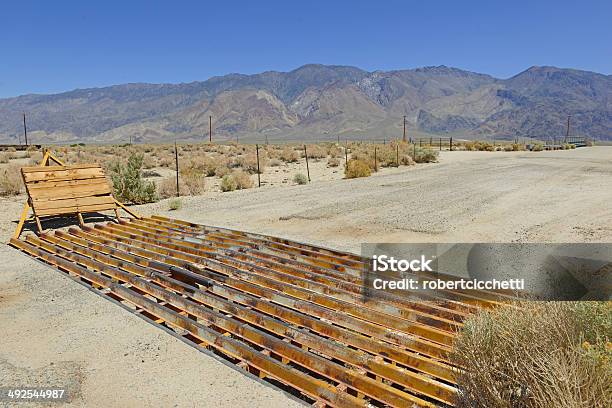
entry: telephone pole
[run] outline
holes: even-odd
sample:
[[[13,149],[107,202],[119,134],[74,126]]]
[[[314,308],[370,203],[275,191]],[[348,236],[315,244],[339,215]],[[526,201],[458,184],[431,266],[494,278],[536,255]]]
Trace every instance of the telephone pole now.
[[[567,139],[569,138],[570,128],[570,120],[571,116],[569,115],[568,114],[567,123],[566,135],[564,143],[567,143]]]
[[[404,143],[407,141],[406,138],[406,115],[404,115],[403,118],[403,137],[402,139]]]
[[[212,116],[209,116],[209,142],[212,143]]]
[[[24,111],[23,116],[23,121],[24,133],[25,143],[27,147],[28,145],[27,132],[26,119],[26,115]]]

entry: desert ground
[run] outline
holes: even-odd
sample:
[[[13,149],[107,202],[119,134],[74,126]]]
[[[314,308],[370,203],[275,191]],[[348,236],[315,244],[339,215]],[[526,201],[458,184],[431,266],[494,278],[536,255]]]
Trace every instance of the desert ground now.
[[[269,167],[263,175],[268,181],[261,187],[224,193],[212,188],[197,196],[183,197],[181,209],[169,211],[169,199],[134,207],[142,214],[158,214],[200,223],[280,236],[357,253],[362,242],[611,242],[612,235],[612,147],[590,147],[572,150],[531,152],[441,152],[439,162],[385,169],[366,178],[343,180],[341,167],[331,170],[322,161],[311,168],[312,182],[303,186],[291,182],[293,168]],[[71,405],[134,406],[292,406],[300,403],[278,390],[253,380],[162,331],[57,272],[2,244],[0,248],[0,325],[2,329],[0,353],[0,385],[65,385],[73,396]],[[13,231],[25,198],[24,194],[1,199],[0,237],[5,243]]]

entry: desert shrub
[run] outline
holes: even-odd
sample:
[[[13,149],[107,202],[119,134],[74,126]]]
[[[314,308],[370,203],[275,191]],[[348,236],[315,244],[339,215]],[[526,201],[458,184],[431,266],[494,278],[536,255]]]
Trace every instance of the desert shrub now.
[[[472,151],[494,151],[496,147],[492,144],[488,142],[476,141],[468,141],[470,142],[465,142],[464,145],[465,150]]]
[[[569,144],[570,149],[575,149],[576,147],[576,145],[574,144]]]
[[[327,157],[327,149],[321,146],[317,145],[308,145],[306,150],[309,159],[311,158],[315,160],[316,161]]]
[[[337,167],[340,165],[340,161],[338,158],[334,157],[330,157],[328,160],[327,165],[330,167]]]
[[[215,168],[215,174],[216,176],[221,178],[230,173],[231,173],[231,169],[226,165],[228,164],[222,164],[224,165],[219,165],[216,167]]]
[[[297,162],[299,159],[299,153],[294,149],[292,147],[286,146],[281,152],[279,158],[283,161],[289,163]]]
[[[436,162],[438,157],[438,151],[433,150],[429,148],[417,147],[413,148],[410,154],[416,163],[425,163]]]
[[[232,174],[227,174],[223,176],[223,177],[220,184],[221,191],[225,192],[237,190],[237,183]]]
[[[405,154],[400,157],[400,164],[409,166],[412,165],[416,164],[414,160],[410,155],[406,154]]]
[[[205,187],[205,171],[203,167],[199,162],[192,160],[180,170],[180,178],[185,184],[187,188],[189,195],[199,195],[204,191]]]
[[[346,178],[352,178],[367,177],[371,175],[371,169],[367,162],[359,159],[355,159],[349,161],[345,169],[345,174]]]
[[[332,158],[338,158],[342,157],[343,153],[342,149],[339,147],[335,145],[331,145],[328,149],[328,155]]]
[[[155,158],[148,154],[144,156],[143,164],[143,168],[146,169],[151,169],[155,167],[156,167],[157,163],[155,159]]]
[[[257,174],[257,157],[255,153],[249,153],[239,157],[236,160],[237,167],[241,167],[245,171],[251,174]],[[263,172],[267,164],[267,158],[264,152],[260,152],[259,162],[259,166],[260,172]]]
[[[10,158],[10,154],[6,152],[0,152],[0,164],[4,164],[9,163]]]
[[[512,144],[512,150],[515,151],[520,151],[525,150],[524,145],[516,143]]]
[[[532,148],[532,151],[542,151],[544,147],[543,144],[539,143],[535,144]]]
[[[199,195],[205,191],[205,178],[202,173],[194,172],[181,172],[180,177],[186,185],[189,195]]]
[[[174,198],[174,199],[169,200],[168,205],[168,209],[172,211],[179,210],[181,207],[182,209],[182,200],[178,198]]]
[[[141,171],[144,157],[143,154],[132,153],[129,157],[126,163],[118,161],[113,162],[109,167],[115,197],[119,200],[136,204],[141,204],[157,201],[156,188],[155,183],[145,181],[142,177]]]
[[[474,408],[487,407],[515,408],[576,407],[612,407],[612,343],[612,302],[522,302],[517,304],[482,312],[468,319],[455,342],[451,360],[465,369],[457,378],[460,391],[458,406]]]
[[[20,171],[20,165],[12,164],[0,170],[0,195],[4,196],[17,195],[22,191],[23,183]]]
[[[174,165],[174,160],[168,157],[162,157],[158,160],[158,164],[160,167],[164,167],[169,168]]]
[[[237,185],[237,189],[247,189],[253,187],[253,182],[250,176],[247,172],[240,170],[236,170],[231,174],[234,179],[235,180]]]
[[[371,151],[363,149],[355,149],[351,154],[349,164],[351,160],[356,160],[367,164],[370,170],[374,170],[375,166],[375,162],[373,152],[373,150]]]
[[[40,152],[36,151],[30,154],[30,160],[28,161],[28,165],[31,166],[38,166],[41,162],[43,158],[43,154]]]
[[[507,152],[512,151],[514,151],[513,145],[509,144],[505,144],[507,145],[504,145],[503,150]]]
[[[227,162],[220,158],[208,156],[205,156],[200,159],[200,165],[206,176],[211,177],[216,175],[216,171],[217,167],[222,166],[227,166]]]
[[[277,167],[281,166],[282,162],[279,160],[275,158],[269,161],[269,166],[272,167]]]
[[[308,180],[307,176],[302,173],[298,173],[294,176],[293,180],[296,184],[303,185],[308,183]]]
[[[157,186],[157,190],[159,197],[163,199],[176,196],[176,176],[170,176],[161,180]],[[179,195],[183,196],[191,194],[189,188],[183,179],[179,176]]]

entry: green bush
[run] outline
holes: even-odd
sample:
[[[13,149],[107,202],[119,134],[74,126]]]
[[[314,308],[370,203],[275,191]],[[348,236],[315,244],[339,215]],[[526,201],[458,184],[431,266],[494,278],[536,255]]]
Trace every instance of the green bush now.
[[[533,144],[532,151],[542,151],[544,147],[543,144],[539,143],[538,143],[534,145]]]
[[[525,301],[477,314],[469,318],[456,339],[451,359],[453,363],[464,368],[456,377],[460,392],[457,406],[474,408],[489,407],[512,408],[579,407],[612,407],[612,343],[612,302],[529,302]]]
[[[145,181],[142,177],[141,169],[143,165],[144,155],[133,153],[129,157],[126,163],[116,161],[110,164],[109,168],[115,196],[118,200],[135,204],[140,204],[153,202],[157,200],[156,188],[154,183]]]
[[[220,185],[221,191],[224,192],[233,191],[237,189],[238,185],[234,177],[230,174],[225,174],[222,178]]]
[[[308,179],[307,176],[302,173],[298,173],[294,176],[293,181],[296,183],[300,185],[303,185],[308,183]]]
[[[371,175],[371,170],[369,164],[363,160],[358,159],[354,159],[349,161],[345,169],[345,174],[346,178],[352,178],[367,177]]]
[[[410,154],[416,163],[425,163],[436,162],[438,158],[438,151],[433,150],[429,148],[419,147],[414,148],[410,150]]]
[[[171,199],[168,203],[168,209],[172,211],[181,209],[182,207],[182,203],[181,199],[177,198],[173,198],[175,199]]]

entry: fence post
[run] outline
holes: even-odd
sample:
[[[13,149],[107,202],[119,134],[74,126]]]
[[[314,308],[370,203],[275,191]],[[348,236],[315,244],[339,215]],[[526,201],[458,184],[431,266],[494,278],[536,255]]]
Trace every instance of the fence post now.
[[[450,137],[449,146],[449,151],[452,151],[453,147],[453,139],[454,138]]]
[[[374,169],[376,173],[378,171],[377,164],[377,148],[378,147],[374,146]]]
[[[308,158],[307,154],[307,150],[306,145],[304,145],[305,161],[306,159],[307,175],[309,183],[311,181],[310,177],[309,168]]]
[[[440,136],[439,143],[439,149],[441,152],[442,148],[442,139]]]
[[[345,168],[348,167],[348,142],[345,142]]]
[[[260,169],[259,152],[259,148],[257,143],[256,146],[256,151],[257,167],[258,185],[258,187],[261,187],[260,173]]]
[[[432,144],[433,138],[431,137],[430,136],[430,141],[429,145],[431,148]]]
[[[398,168],[400,164],[399,161],[399,142],[396,147],[396,164]]]
[[[413,158],[416,163],[416,143],[414,143],[413,146]]]
[[[179,185],[179,166],[178,155],[177,144],[175,140],[175,159],[176,179],[176,197],[178,197],[180,196]]]

